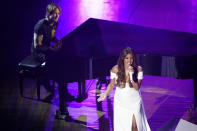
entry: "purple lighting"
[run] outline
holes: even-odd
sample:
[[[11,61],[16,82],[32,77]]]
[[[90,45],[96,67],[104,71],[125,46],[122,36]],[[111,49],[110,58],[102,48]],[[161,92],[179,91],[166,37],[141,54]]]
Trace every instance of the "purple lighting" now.
[[[115,0],[76,0],[67,2],[62,0],[58,3],[62,10],[59,22],[59,26],[57,31],[57,35],[59,38],[63,38],[90,18],[95,18],[138,25],[148,27],[186,32],[197,33],[197,25],[196,21],[197,17],[197,2],[193,0],[189,0],[186,4],[185,0],[177,0],[173,1],[169,0],[157,0],[159,1],[151,0],[147,1],[131,0],[125,0],[121,1]],[[145,76],[141,87],[141,91],[148,120],[153,131],[158,130],[162,125],[175,117],[184,118],[188,108],[193,104],[193,84],[191,79],[187,80],[179,80],[174,78],[150,76]],[[152,34],[143,28],[135,30],[126,30],[128,26],[121,26],[120,31],[115,36],[115,30],[119,28],[112,23],[108,25],[104,20],[103,24],[98,24],[98,34],[101,33],[101,40],[104,44],[102,49],[106,49],[108,52],[116,50],[109,50],[115,47],[118,51],[120,46],[117,40],[121,40],[125,37],[129,40],[137,39],[140,43],[145,43],[142,49],[140,44],[132,45],[141,51],[143,49],[148,49],[151,53],[155,51],[157,55],[162,52],[158,49],[163,45],[167,49],[166,43],[172,42],[170,48],[174,44],[178,44],[173,47],[181,47],[180,43],[183,42],[182,37],[177,37],[177,43],[176,43],[171,39],[172,35],[170,32],[158,34],[153,32]],[[73,102],[68,103],[68,108],[70,113],[73,118],[82,121],[86,123],[86,126],[98,130],[103,130],[101,125],[105,122],[109,130],[113,130],[113,101],[114,89],[110,99],[108,99],[99,104],[96,101],[96,94],[98,91],[96,88],[96,83],[94,83],[88,92],[88,98],[81,103]],[[76,97],[77,83],[69,83],[69,92]],[[81,44],[85,36],[77,34],[77,36],[73,43],[81,43],[80,47],[85,45]],[[150,48],[150,45],[154,42],[147,43],[152,37],[150,36],[154,36],[155,46],[157,48]],[[101,91],[102,93],[106,89],[106,85],[102,85]],[[56,108],[58,104],[58,99],[56,97],[54,104]],[[175,48],[171,48],[173,52],[178,50]],[[162,39],[163,44],[156,44],[161,42]],[[128,35],[130,31],[132,35]],[[90,35],[89,34],[87,38],[88,40]],[[180,48],[184,50],[185,52],[185,48]],[[174,105],[175,102],[178,105]],[[163,116],[163,119],[159,118]]]
[[[157,0],[159,1],[151,0],[147,1],[131,0],[125,0],[121,1],[115,0],[81,0],[67,1],[61,0],[57,3],[61,6],[62,11],[59,22],[60,22],[57,32],[58,37],[62,38],[72,31],[86,20],[91,17],[101,19],[114,21],[133,24],[144,26],[157,28],[164,29],[174,30],[186,32],[197,33],[197,25],[196,21],[197,17],[197,12],[196,8],[197,4],[196,0],[188,0],[187,2],[184,0],[177,0],[172,2],[171,0]]]

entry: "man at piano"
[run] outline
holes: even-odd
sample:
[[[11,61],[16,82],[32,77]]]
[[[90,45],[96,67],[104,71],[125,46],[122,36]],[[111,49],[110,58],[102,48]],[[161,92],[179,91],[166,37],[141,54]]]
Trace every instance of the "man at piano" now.
[[[46,62],[46,74],[48,78],[47,80],[53,80],[57,82],[58,83],[59,97],[59,108],[56,112],[55,118],[60,119],[65,119],[70,118],[68,111],[67,106],[65,102],[66,98],[65,97],[67,90],[64,86],[60,79],[59,81],[58,78],[59,78],[57,69],[59,64],[58,63],[58,59],[56,55],[58,50],[61,48],[62,44],[61,40],[59,40],[55,37],[55,33],[58,25],[58,21],[61,11],[60,7],[58,5],[54,4],[48,4],[46,10],[46,18],[39,20],[37,24],[35,25],[34,30],[33,41],[31,50],[34,57],[36,59],[41,62]]]

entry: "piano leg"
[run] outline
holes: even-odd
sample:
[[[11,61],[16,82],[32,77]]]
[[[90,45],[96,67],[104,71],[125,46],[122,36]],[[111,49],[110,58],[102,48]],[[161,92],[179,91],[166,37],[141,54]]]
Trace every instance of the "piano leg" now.
[[[24,82],[23,77],[20,73],[19,75],[19,81],[20,93],[21,97],[23,97],[23,80]]]
[[[81,81],[78,81],[78,97],[76,98],[78,98],[82,95],[81,86]]]
[[[194,94],[194,109],[196,109],[197,111],[197,77],[194,77],[193,80]]]
[[[37,90],[37,95],[39,101],[40,99],[40,81],[39,76],[36,80]]]
[[[96,85],[96,89],[99,89],[100,91],[102,84],[106,84],[106,87],[109,83],[109,82],[106,78],[106,76],[102,76],[100,77],[99,77],[97,82]]]
[[[77,102],[81,102],[85,99],[87,98],[86,88],[85,84],[85,80],[79,80],[78,83],[78,95],[76,100]]]

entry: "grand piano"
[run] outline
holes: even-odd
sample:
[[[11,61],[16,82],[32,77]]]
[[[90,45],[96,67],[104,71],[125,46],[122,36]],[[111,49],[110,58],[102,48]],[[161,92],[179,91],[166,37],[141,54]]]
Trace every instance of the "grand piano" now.
[[[62,39],[63,44],[62,48],[59,52],[59,58],[61,62],[61,68],[59,68],[63,79],[68,82],[77,81],[84,86],[79,91],[83,90],[81,96],[85,90],[84,80],[92,78],[98,78],[102,79],[104,75],[105,76],[109,75],[109,72],[113,65],[115,65],[118,57],[122,49],[128,46],[132,48],[136,51],[140,64],[143,68],[145,74],[149,75],[166,76],[174,77],[178,79],[182,79],[189,78],[193,79],[194,85],[194,94],[195,102],[194,107],[197,107],[197,76],[196,78],[197,70],[196,71],[197,63],[197,34],[169,30],[159,29],[123,23],[104,20],[98,19],[90,18]]]

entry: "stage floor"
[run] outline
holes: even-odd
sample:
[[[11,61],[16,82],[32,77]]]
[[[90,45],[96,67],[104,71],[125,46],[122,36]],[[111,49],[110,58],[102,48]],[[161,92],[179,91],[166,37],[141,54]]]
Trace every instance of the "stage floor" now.
[[[97,79],[86,80],[86,85],[92,83],[88,91],[88,98],[80,103],[76,102],[77,101],[68,102],[68,109],[72,118],[79,121],[81,123],[75,122],[66,122],[62,120],[58,120],[54,119],[55,112],[58,108],[59,99],[57,85],[55,87],[55,95],[50,104],[49,102],[43,101],[47,95],[46,89],[41,85],[41,101],[36,101],[36,94],[35,83],[33,80],[27,79],[25,82],[25,89],[24,93],[25,97],[20,97],[18,87],[18,82],[16,78],[12,79],[8,79],[3,82],[1,98],[0,105],[0,112],[1,128],[6,128],[6,130],[43,130],[50,131],[54,130],[85,131],[91,130],[112,131],[113,129],[113,100],[115,88],[111,93],[111,98],[106,100],[101,103],[96,102],[97,97],[96,94],[102,92],[106,89],[106,85],[102,84],[101,90],[96,89],[96,83]],[[151,76],[145,75],[141,87],[141,92],[147,117],[150,127],[152,131],[168,129],[175,129],[180,119],[183,119],[189,121],[191,120],[191,116],[188,112],[189,107],[193,105],[193,83],[192,79],[178,79],[167,77]],[[68,83],[68,90],[71,95],[77,97],[78,91],[78,82]]]

